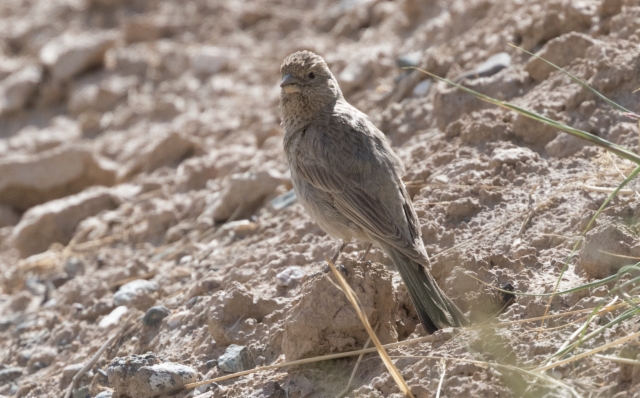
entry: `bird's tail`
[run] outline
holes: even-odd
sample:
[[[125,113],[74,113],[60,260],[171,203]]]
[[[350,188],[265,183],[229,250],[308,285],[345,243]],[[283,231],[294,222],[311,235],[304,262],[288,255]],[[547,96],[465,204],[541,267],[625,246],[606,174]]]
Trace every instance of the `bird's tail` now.
[[[411,297],[423,326],[427,332],[432,333],[439,329],[450,327],[456,327],[468,325],[469,321],[461,311],[445,294],[439,287],[426,266],[411,259],[403,253],[395,248],[387,246],[385,250],[396,266],[404,282]]]

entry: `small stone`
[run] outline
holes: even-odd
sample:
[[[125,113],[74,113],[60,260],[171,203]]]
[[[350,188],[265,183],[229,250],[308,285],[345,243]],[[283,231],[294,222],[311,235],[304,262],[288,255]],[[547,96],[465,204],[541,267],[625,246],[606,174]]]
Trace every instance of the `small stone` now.
[[[423,80],[415,86],[411,94],[415,97],[421,97],[425,96],[429,93],[431,86],[431,81],[430,79],[427,79]]]
[[[91,68],[102,64],[104,59],[104,54],[115,42],[115,37],[112,32],[97,32],[92,34],[85,33],[81,35],[65,34],[51,41],[44,46],[40,52],[40,59],[51,71],[52,76],[56,80],[67,80]]]
[[[0,385],[3,385],[9,382],[13,382],[23,375],[23,369],[21,368],[6,368],[8,369],[0,370]]]
[[[62,145],[52,149],[32,155],[24,155],[6,156],[0,159],[0,204],[8,205],[19,211],[23,211],[33,206],[77,193],[88,187],[96,185],[104,185],[109,186],[115,184],[115,167],[112,163],[96,155],[92,149],[82,145]],[[56,170],[55,174],[50,172]]]
[[[229,49],[211,46],[203,46],[195,51],[191,57],[191,68],[196,75],[203,76],[207,76],[221,72],[228,67],[231,59],[230,54],[231,50]]]
[[[53,243],[67,244],[71,239],[77,226],[81,221],[102,211],[115,209],[119,204],[119,200],[106,187],[94,187],[86,190],[78,194],[48,202],[29,209],[23,216],[20,222],[15,228],[12,235],[14,243],[24,257],[45,251]],[[76,261],[74,265],[69,264],[76,276],[80,271],[81,265]]]
[[[182,311],[177,313],[170,316],[167,320],[167,325],[170,329],[174,329],[181,325],[183,323],[183,319],[189,314],[189,311]]]
[[[145,314],[143,318],[143,323],[148,326],[156,326],[165,318],[172,312],[164,306],[156,306],[150,308]]]
[[[453,80],[458,81],[464,79],[493,76],[503,69],[509,67],[511,63],[511,58],[509,54],[505,52],[501,52],[493,55],[474,69],[463,73]]]
[[[3,80],[0,84],[0,114],[14,112],[24,108],[29,102],[36,92],[42,78],[43,71],[41,66],[32,65],[21,69]]]
[[[59,386],[62,391],[67,388],[71,382],[74,376],[83,368],[84,364],[82,363],[75,364],[69,365],[63,368],[62,375]]]
[[[68,276],[73,277],[84,273],[85,270],[84,263],[81,258],[75,257],[71,257],[65,261],[64,270]]]
[[[506,149],[498,148],[494,150],[492,157],[488,165],[493,168],[499,167],[503,164],[514,165],[518,162],[525,162],[529,160],[536,160],[540,157],[536,153],[531,150],[527,148],[521,147],[516,148],[510,148]]]
[[[91,396],[88,385],[74,390],[73,389],[72,398],[91,398]]]
[[[558,158],[565,158],[574,154],[589,144],[589,142],[572,135],[562,132],[561,132],[551,141],[545,145],[545,150],[550,156]]]
[[[112,361],[107,370],[108,378],[114,390],[116,396],[126,396],[140,398],[150,398],[162,395],[168,395],[183,388],[187,384],[197,381],[197,372],[190,367],[183,365],[169,362],[161,363],[153,352],[142,355],[132,355],[121,358],[116,358]]]
[[[397,67],[402,69],[412,67],[417,67],[420,65],[420,61],[422,56],[422,52],[418,51],[413,52],[400,56],[396,59],[396,63]]]
[[[106,316],[99,322],[98,326],[102,329],[107,329],[117,325],[120,321],[121,317],[128,312],[128,308],[125,306],[119,306],[114,309]]]
[[[306,274],[304,270],[299,266],[290,266],[276,275],[276,283],[280,286],[286,287],[293,286],[299,283],[304,281],[306,278]]]
[[[258,207],[267,196],[272,194],[276,189],[284,180],[283,176],[271,171],[261,171],[259,172],[250,172],[239,174],[235,174],[226,179],[222,193],[219,198],[212,206],[212,216],[215,221],[225,221],[235,213],[235,217],[241,217],[245,215],[250,214]]]
[[[155,303],[157,297],[158,285],[156,282],[148,281],[143,279],[139,279],[127,283],[121,287],[114,295],[113,300],[115,306],[123,306],[133,307],[143,311],[145,311]]]
[[[208,360],[205,364],[205,366],[209,369],[210,369],[217,366],[218,362],[216,359],[211,359],[213,360]]]
[[[256,366],[249,350],[246,346],[240,346],[233,344],[228,347],[223,355],[218,358],[218,367],[223,371],[227,373],[235,373],[251,369]]]
[[[269,204],[272,209],[277,211],[285,208],[295,203],[297,199],[295,192],[292,188],[291,190],[271,200]]]
[[[106,391],[101,392],[94,397],[96,398],[112,398],[113,396],[113,391],[109,390],[104,390]]]

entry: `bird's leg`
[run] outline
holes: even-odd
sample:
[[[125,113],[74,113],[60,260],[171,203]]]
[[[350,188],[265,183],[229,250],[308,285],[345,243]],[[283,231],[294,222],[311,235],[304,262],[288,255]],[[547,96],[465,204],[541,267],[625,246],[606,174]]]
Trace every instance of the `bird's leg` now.
[[[341,264],[340,265],[336,264],[337,260],[338,260],[341,253],[344,248],[348,243],[348,242],[343,241],[334,255],[331,260],[330,260],[345,277],[349,274],[345,266]],[[329,265],[328,264],[323,270],[322,272],[327,274],[330,270]]]
[[[343,241],[342,242],[334,256],[332,257],[331,262],[335,265],[341,253],[347,244],[347,242]]]
[[[360,258],[359,261],[361,262],[365,261],[368,254],[372,246],[372,243],[369,243],[364,253]]]

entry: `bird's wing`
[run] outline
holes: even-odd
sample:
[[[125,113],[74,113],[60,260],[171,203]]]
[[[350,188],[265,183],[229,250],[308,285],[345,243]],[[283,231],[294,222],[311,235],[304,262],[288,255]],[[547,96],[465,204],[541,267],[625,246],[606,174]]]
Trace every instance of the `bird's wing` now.
[[[416,214],[399,175],[400,165],[384,137],[370,122],[329,123],[308,126],[298,145],[295,162],[298,175],[316,188],[330,194],[333,198],[335,207],[353,222],[379,240],[393,246],[418,262],[424,262],[424,255],[420,239],[419,225]]]

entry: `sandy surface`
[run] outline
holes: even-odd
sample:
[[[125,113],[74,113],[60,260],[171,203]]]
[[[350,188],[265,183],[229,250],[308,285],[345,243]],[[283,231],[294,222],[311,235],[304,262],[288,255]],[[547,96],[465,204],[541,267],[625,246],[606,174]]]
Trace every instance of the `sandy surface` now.
[[[516,290],[532,293],[551,292],[574,245],[607,195],[584,186],[615,187],[633,170],[630,163],[541,124],[481,102],[467,94],[397,67],[399,59],[452,79],[476,68],[496,53],[509,53],[510,66],[483,77],[472,73],[462,82],[477,91],[506,100],[638,151],[638,124],[561,74],[507,45],[511,42],[549,58],[631,111],[639,112],[640,62],[640,4],[630,0],[579,1],[340,1],[296,2],[287,0],[233,1],[4,0],[0,5],[0,311],[0,370],[19,369],[9,378],[0,380],[0,396],[61,397],[66,384],[62,368],[87,361],[127,318],[132,323],[77,385],[90,387],[91,397],[111,387],[103,372],[114,358],[153,351],[160,359],[193,367],[201,380],[225,374],[212,363],[231,344],[247,346],[257,366],[362,348],[368,337],[346,298],[321,270],[337,245],[313,223],[299,203],[281,207],[291,185],[283,149],[278,107],[280,62],[291,52],[307,48],[324,56],[348,99],[385,132],[407,166],[406,181],[422,225],[423,236],[438,283],[475,324],[510,322],[544,315],[547,297],[520,296],[508,305],[492,287],[510,283]],[[389,350],[416,397],[435,397],[442,371],[441,361],[418,356],[462,358],[532,369],[543,364],[580,325],[583,313],[546,320],[543,332],[536,321],[461,331],[438,331],[432,341]],[[610,361],[589,357],[544,373],[567,386],[556,385],[504,368],[448,360],[440,397],[572,396],[568,386],[583,396],[630,397],[640,394],[640,373]],[[425,336],[400,279],[389,260],[376,248],[360,263],[365,246],[352,241],[342,258],[349,277],[383,343]],[[561,280],[560,291],[611,275],[640,256],[638,195],[615,197],[592,227]],[[334,397],[346,387],[356,357],[256,373],[212,386],[208,392],[182,391],[177,397]],[[401,396],[377,354],[367,354],[357,372],[349,397]],[[591,308],[602,300],[611,301],[610,285],[555,298],[550,307],[552,314]],[[582,344],[575,355],[638,331],[637,321],[631,319]],[[170,314],[151,327],[138,320],[153,305],[169,309]],[[601,352],[636,358],[638,341]],[[152,282],[130,296],[120,287],[137,278]],[[596,317],[587,330],[596,330],[624,310]]]

